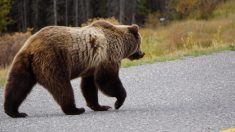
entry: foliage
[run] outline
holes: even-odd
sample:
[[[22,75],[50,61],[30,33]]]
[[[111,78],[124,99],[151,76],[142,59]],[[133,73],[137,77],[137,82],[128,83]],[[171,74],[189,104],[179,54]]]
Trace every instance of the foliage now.
[[[145,20],[145,25],[143,25],[147,28],[157,28],[159,26],[160,20],[159,21],[160,17],[160,13],[159,12],[155,12],[150,14],[149,14]]]
[[[217,5],[223,1],[213,0],[170,0],[170,2],[169,7],[171,11],[169,15],[174,19],[183,19],[187,18],[196,19],[208,19],[212,14]]]
[[[12,34],[7,34],[0,37],[0,67],[7,67],[12,61],[15,55],[18,51],[20,48],[31,34],[29,29],[28,32],[24,33],[17,33],[19,32]]]
[[[5,30],[6,26],[11,23],[12,23],[12,21],[8,16],[8,15],[10,11],[11,5],[11,1],[9,0],[0,0],[0,35],[2,31]]]
[[[234,0],[230,0],[228,1],[223,3],[219,5],[218,6],[213,12],[211,17],[215,18],[215,17],[219,18],[217,17],[228,17],[235,12],[235,2]]]
[[[178,14],[179,19],[180,18],[183,18],[189,16],[190,13],[194,10],[197,3],[197,0],[175,0],[171,1],[171,3],[173,5],[171,5]]]
[[[140,30],[142,37],[142,43],[141,47],[146,54],[144,58],[140,60],[132,62],[127,60],[125,60],[123,65],[124,67],[134,65],[138,65],[146,63],[151,63],[157,61],[173,60],[177,58],[181,58],[184,56],[197,56],[202,54],[206,54],[214,52],[219,52],[225,50],[234,50],[235,44],[235,37],[234,39],[235,31],[235,21],[230,21],[235,17],[235,13],[226,19],[215,19],[206,21],[204,20],[188,20],[177,22],[173,22],[168,25],[164,27],[160,27],[156,29],[152,28],[143,28]]]
[[[129,24],[136,23],[142,26],[145,23],[150,26],[155,27],[158,25],[158,21],[159,16],[162,16],[168,20],[182,20],[190,18],[191,19],[208,19],[211,15],[218,4],[223,3],[222,1],[226,1],[226,0],[51,0],[47,1],[43,0],[0,0],[0,3],[7,2],[6,4],[0,4],[1,12],[0,19],[0,30],[4,30],[5,26],[10,23],[9,18],[10,16],[15,22],[7,26],[6,32],[24,32],[30,27],[36,31],[45,26],[54,24],[64,26],[79,26],[90,19],[93,19],[99,17],[106,18],[113,17],[118,20],[123,24]],[[9,13],[10,6],[12,9]],[[56,1],[56,5],[54,6],[55,1]],[[1,7],[3,5],[4,5],[4,8]],[[159,14],[155,13],[158,12]]]
[[[147,16],[150,12],[150,11],[147,7],[147,1],[145,0],[137,0],[137,14],[141,16]]]

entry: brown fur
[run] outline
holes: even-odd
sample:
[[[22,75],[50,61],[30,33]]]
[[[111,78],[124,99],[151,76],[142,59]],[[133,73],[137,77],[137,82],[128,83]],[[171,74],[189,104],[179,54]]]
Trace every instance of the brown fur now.
[[[65,114],[74,115],[83,113],[85,110],[82,108],[76,108],[73,91],[70,80],[78,77],[82,77],[81,87],[83,95],[87,103],[87,106],[96,111],[105,111],[112,107],[106,106],[102,106],[99,104],[97,94],[99,89],[108,96],[117,98],[115,105],[116,110],[120,108],[124,102],[126,97],[126,92],[119,78],[118,74],[122,58],[137,59],[142,58],[144,54],[140,50],[140,38],[137,25],[128,26],[118,25],[113,25],[104,21],[98,21],[86,27],[80,28],[76,28],[56,26],[47,27],[42,29],[27,40],[27,41],[15,57],[11,68],[5,90],[5,96],[4,109],[7,114],[12,117],[24,117],[28,114],[18,112],[18,108],[23,101],[37,82],[46,88],[50,92]]]

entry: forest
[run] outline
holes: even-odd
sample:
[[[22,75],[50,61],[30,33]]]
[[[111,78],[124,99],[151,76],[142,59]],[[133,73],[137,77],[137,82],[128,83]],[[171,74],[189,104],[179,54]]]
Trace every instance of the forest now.
[[[38,30],[46,26],[51,25],[78,27],[84,26],[95,20],[102,19],[115,24],[124,24],[128,25],[133,24],[138,24],[140,27],[140,33],[142,37],[142,41],[141,48],[146,54],[142,60],[132,61],[124,60],[121,67],[127,67],[131,66],[183,58],[186,56],[195,56],[228,50],[235,50],[235,0],[48,0],[0,0],[0,86],[6,81],[7,72],[12,61],[15,55],[27,39]]]
[[[97,18],[108,18],[113,17],[118,20],[122,24],[129,24],[136,23],[140,25],[144,25],[148,16],[154,13],[156,18],[164,18],[160,20],[175,20],[184,19],[188,17],[193,17],[197,19],[207,19],[218,4],[227,1],[225,0],[51,0],[47,1],[43,0],[1,0],[0,3],[1,12],[0,17],[1,20],[0,25],[0,32],[25,32],[28,28],[32,28],[34,32],[45,26],[50,25],[78,26],[90,19]]]

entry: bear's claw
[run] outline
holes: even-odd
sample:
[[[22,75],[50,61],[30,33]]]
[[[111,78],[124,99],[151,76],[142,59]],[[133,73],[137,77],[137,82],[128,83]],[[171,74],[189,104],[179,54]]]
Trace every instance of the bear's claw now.
[[[7,114],[13,118],[23,118],[27,116],[27,114],[25,113],[21,113],[17,112],[19,113],[10,113],[12,114],[8,113]]]
[[[125,100],[117,100],[115,103],[115,109],[119,109],[123,104]]]
[[[77,115],[81,114],[85,112],[85,109],[83,108],[69,107],[65,108],[63,108],[63,112],[68,115]]]
[[[106,111],[112,108],[109,106],[100,106],[98,109],[98,111]]]
[[[112,108],[109,106],[99,106],[101,105],[94,107],[95,106],[90,107],[92,110],[97,111],[106,111]]]

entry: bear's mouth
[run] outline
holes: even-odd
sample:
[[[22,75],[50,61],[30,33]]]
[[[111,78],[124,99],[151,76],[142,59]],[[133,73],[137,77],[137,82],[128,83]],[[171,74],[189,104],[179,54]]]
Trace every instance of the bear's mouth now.
[[[132,60],[136,60],[140,59],[144,57],[145,53],[141,51],[138,51],[128,57],[128,59]]]

